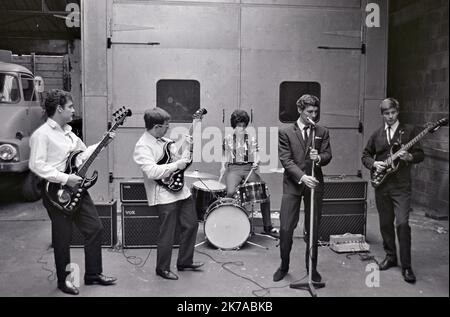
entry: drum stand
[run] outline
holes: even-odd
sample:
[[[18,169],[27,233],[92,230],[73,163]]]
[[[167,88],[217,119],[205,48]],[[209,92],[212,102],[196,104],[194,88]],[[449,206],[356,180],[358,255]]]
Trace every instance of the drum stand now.
[[[296,283],[290,284],[290,288],[304,290],[310,291],[309,292],[312,297],[317,297],[316,289],[325,287],[325,283],[321,282],[314,282],[312,279],[313,269],[312,260],[312,256],[314,229],[314,208],[315,202],[314,198],[315,190],[311,188],[310,213],[309,240],[309,266],[308,283]],[[311,133],[312,141],[312,149],[314,149],[315,141],[315,126],[314,122],[310,121],[312,125]],[[312,164],[312,169],[311,176],[314,177],[314,173],[315,161]]]
[[[250,214],[251,220],[251,227],[250,232],[249,239],[254,236],[260,236],[273,238],[273,237],[262,234],[256,233],[254,229],[255,228],[254,223],[254,203],[251,203],[251,216]],[[255,243],[248,240],[246,242],[250,244],[264,249],[269,250],[269,248]],[[275,237],[274,239],[276,240]]]

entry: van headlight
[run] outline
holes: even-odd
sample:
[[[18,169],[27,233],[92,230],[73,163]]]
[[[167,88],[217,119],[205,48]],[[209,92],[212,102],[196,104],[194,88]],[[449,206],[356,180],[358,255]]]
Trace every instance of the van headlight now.
[[[17,155],[17,151],[15,147],[9,144],[3,144],[1,145],[0,146],[0,160],[6,161],[10,161],[14,159],[18,159]]]

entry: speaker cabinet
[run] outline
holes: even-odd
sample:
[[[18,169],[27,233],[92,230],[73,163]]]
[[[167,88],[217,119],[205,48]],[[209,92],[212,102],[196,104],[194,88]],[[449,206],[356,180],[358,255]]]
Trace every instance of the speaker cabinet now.
[[[365,235],[366,233],[367,205],[365,201],[324,201],[323,204],[321,221],[319,231],[319,241],[329,241],[330,235],[338,235],[348,233]]]
[[[158,238],[160,225],[159,218],[156,208],[145,203],[126,203],[122,205],[122,243],[124,248],[153,248],[157,247],[157,240]],[[177,225],[175,236],[174,247],[178,247],[180,242],[180,235],[178,226]]]
[[[145,187],[143,182],[122,182],[124,183],[120,183],[120,196],[121,202],[132,203],[146,203],[147,199]]]
[[[103,226],[102,243],[102,247],[112,247],[117,244],[117,204],[115,200],[114,201],[105,203],[95,203],[96,208],[101,222]],[[71,247],[84,247],[84,237],[78,229],[75,224],[73,225]]]
[[[335,177],[329,176],[324,178],[324,192],[323,201],[352,201],[367,200],[367,182],[361,178],[355,176]]]

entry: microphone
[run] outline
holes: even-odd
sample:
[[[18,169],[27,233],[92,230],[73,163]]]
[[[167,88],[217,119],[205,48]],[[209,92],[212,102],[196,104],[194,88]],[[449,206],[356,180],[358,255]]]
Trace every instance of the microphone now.
[[[310,118],[308,117],[306,118],[309,123],[314,127],[316,126],[316,123]]]

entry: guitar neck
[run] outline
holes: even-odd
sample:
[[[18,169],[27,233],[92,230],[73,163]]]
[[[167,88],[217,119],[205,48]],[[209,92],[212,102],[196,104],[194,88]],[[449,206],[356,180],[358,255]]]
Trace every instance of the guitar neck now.
[[[190,136],[192,140],[193,138],[193,134],[194,126],[197,120],[198,119],[194,119],[190,127],[189,132],[189,136]],[[191,142],[189,148],[190,153],[192,154],[193,152],[193,142]]]
[[[85,177],[86,174],[89,168],[101,151],[107,144],[109,139],[109,133],[112,132],[117,129],[118,125],[118,123],[116,123],[112,128],[108,130],[108,131],[102,139],[88,159],[85,160],[78,170],[78,175],[81,177]]]
[[[394,161],[397,159],[398,159],[400,152],[404,151],[408,151],[411,148],[422,139],[430,132],[430,129],[428,128],[424,130],[421,133],[411,140],[406,144],[390,158],[388,159],[386,163],[390,164],[390,162]]]

